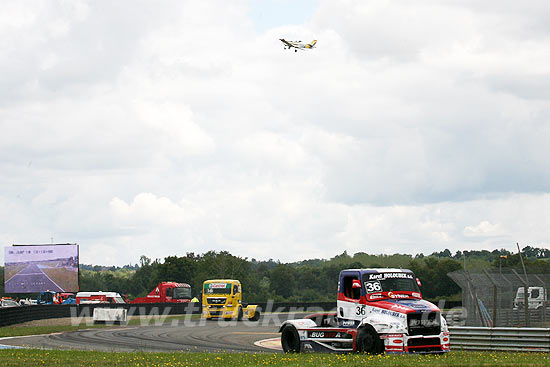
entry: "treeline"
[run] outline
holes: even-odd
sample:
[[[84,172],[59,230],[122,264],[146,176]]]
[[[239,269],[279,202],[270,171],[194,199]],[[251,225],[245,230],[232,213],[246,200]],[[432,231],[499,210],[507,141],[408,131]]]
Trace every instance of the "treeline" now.
[[[446,249],[440,252],[433,252],[430,256],[450,258],[456,259],[471,258],[483,259],[490,262],[501,257],[504,258],[515,255],[520,256],[504,249],[498,249],[491,251],[484,250],[462,251],[457,251],[453,256],[449,249]],[[531,260],[536,259],[550,259],[550,249],[525,246],[521,251],[523,257]],[[422,254],[417,256],[423,256]]]
[[[452,254],[448,249],[428,255],[419,254],[415,256],[406,254],[374,255],[360,252],[351,256],[345,252],[330,259],[313,259],[292,263],[282,263],[273,260],[261,261],[239,257],[226,252],[216,252],[212,251],[202,254],[189,253],[183,257],[174,256],[166,257],[163,261],[150,259],[142,256],[138,265],[120,268],[115,271],[81,271],[80,285],[82,290],[115,290],[132,298],[146,295],[158,282],[170,280],[189,283],[192,287],[194,295],[199,295],[203,280],[221,278],[235,278],[242,282],[246,301],[257,302],[273,299],[277,301],[334,301],[339,271],[348,268],[370,268],[377,267],[410,268],[421,279],[423,296],[430,299],[442,298],[460,300],[460,287],[448,277],[447,273],[461,269],[465,266],[470,270],[478,270],[497,267],[511,267],[521,270],[521,263],[518,254],[513,254],[506,250],[482,251],[465,251]],[[528,272],[548,272],[548,260],[550,253],[545,249],[535,248],[528,246],[521,250]]]
[[[351,256],[345,252],[330,259],[313,259],[290,263],[282,263],[273,260],[261,261],[235,256],[227,252],[216,252],[212,251],[201,254],[188,253],[184,256],[170,256],[162,260],[154,260],[142,255],[138,264],[119,267],[80,265],[80,290],[93,291],[115,291],[133,298],[146,295],[161,281],[172,281],[189,283],[192,287],[194,295],[198,295],[205,279],[233,278],[242,281],[245,301],[250,302],[260,302],[268,300],[305,302],[322,301],[334,301],[336,292],[339,271],[348,268],[407,268],[413,270],[422,283],[422,293],[425,298],[436,300],[442,298],[453,300],[460,300],[460,288],[446,274],[465,267],[471,271],[491,268],[510,267],[522,271],[520,256],[505,250],[482,251],[466,251],[453,254],[448,249],[428,255],[419,254],[415,256],[406,254],[374,255],[360,252]],[[550,271],[548,264],[549,255],[548,250],[526,246],[522,251],[523,259],[528,272],[537,273],[546,273]]]

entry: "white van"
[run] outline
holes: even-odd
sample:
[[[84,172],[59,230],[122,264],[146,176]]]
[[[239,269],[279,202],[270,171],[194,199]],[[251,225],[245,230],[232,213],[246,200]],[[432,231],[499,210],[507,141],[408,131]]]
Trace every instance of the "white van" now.
[[[100,292],[78,292],[76,296],[76,304],[101,304],[105,303],[116,304],[124,304],[125,302],[123,298],[118,293],[114,292],[104,292],[98,291]]]

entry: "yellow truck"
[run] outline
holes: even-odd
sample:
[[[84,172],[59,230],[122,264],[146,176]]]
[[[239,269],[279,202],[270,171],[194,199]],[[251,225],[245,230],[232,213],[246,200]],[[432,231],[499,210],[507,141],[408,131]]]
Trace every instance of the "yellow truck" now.
[[[218,318],[243,320],[243,318],[255,321],[259,320],[260,316],[260,311],[256,305],[242,305],[242,288],[239,280],[225,279],[217,279],[215,280],[208,280],[203,283],[202,304],[202,317],[206,319]]]

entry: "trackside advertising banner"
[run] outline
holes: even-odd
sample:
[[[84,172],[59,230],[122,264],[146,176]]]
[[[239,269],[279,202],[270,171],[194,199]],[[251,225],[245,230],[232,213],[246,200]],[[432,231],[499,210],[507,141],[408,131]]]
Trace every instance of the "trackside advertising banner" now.
[[[6,293],[36,293],[48,290],[60,292],[78,292],[78,269],[79,261],[78,257],[79,251],[77,244],[60,244],[58,245],[17,245],[5,247],[4,287]]]

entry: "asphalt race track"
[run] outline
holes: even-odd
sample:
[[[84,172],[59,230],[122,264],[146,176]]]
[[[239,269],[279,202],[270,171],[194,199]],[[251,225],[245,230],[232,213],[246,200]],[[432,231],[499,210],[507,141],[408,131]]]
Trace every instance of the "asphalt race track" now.
[[[0,338],[0,345],[53,349],[70,349],[108,351],[140,351],[161,352],[184,351],[229,352],[277,352],[277,341],[271,342],[276,348],[264,348],[254,344],[261,340],[279,338],[279,324],[290,316],[283,314],[264,315],[258,322],[245,321],[201,320],[173,323],[169,322],[161,325],[120,327],[91,329],[46,335],[8,338]],[[291,315],[291,318],[300,318],[302,315]]]
[[[16,293],[20,292],[23,293],[36,290],[37,289],[47,289],[58,292],[63,292],[63,290],[53,281],[35,264],[30,264],[24,268],[11,278],[5,282],[5,288],[10,289],[12,293]]]

